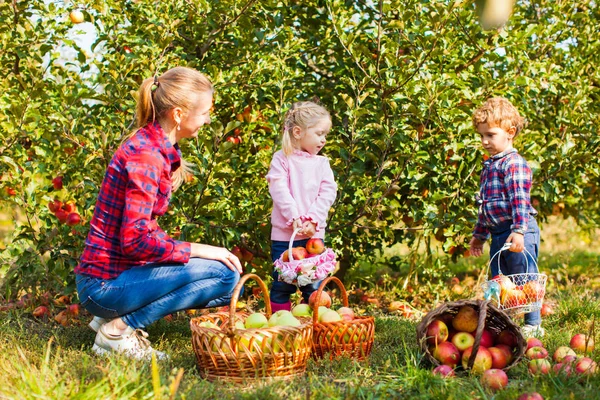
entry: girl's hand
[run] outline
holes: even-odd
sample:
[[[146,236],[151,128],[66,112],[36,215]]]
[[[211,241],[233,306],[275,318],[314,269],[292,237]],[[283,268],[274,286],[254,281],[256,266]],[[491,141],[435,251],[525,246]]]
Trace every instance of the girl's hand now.
[[[312,237],[316,232],[316,226],[313,222],[307,221],[305,221],[302,225],[302,233],[310,237]]]
[[[483,253],[483,246],[485,242],[480,240],[473,236],[469,244],[470,248],[470,252],[472,256],[477,257],[481,256]]]
[[[208,245],[205,244],[191,243],[191,257],[197,257],[219,261],[225,264],[230,270],[235,271],[241,274],[242,272],[242,267],[238,257],[225,248]]]
[[[520,233],[514,232],[513,231],[507,239],[505,243],[512,243],[511,247],[508,249],[512,252],[523,252],[524,248],[524,235]]]
[[[294,230],[298,229],[302,229],[302,222],[300,218],[294,220],[292,226]],[[302,232],[301,230],[300,232]]]

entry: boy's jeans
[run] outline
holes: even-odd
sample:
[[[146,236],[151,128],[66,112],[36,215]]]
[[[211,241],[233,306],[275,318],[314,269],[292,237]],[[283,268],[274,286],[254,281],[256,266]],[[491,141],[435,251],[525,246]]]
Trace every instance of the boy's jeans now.
[[[273,281],[270,293],[270,299],[273,303],[284,304],[290,301],[290,296],[295,293],[298,289],[297,285],[290,284],[280,281],[279,281],[277,272],[274,269],[272,273]],[[271,246],[271,258],[274,263],[289,247],[289,242],[283,241],[272,241]],[[308,303],[310,295],[320,287],[321,280],[310,285],[302,286],[299,287],[303,297],[304,302]],[[309,239],[304,239],[302,240],[294,241],[292,247],[305,246]]]
[[[132,268],[123,272],[116,278],[107,280],[81,275],[76,276],[77,289],[82,306],[92,314],[108,320],[121,317],[128,326],[135,329],[144,328],[153,322],[169,314],[185,309],[215,307],[229,304],[233,290],[240,279],[239,273],[232,271],[221,262],[199,258],[191,258],[187,264],[151,264]]]
[[[520,253],[512,252],[508,250],[503,251],[497,256],[493,260],[490,267],[491,269],[492,277],[498,275],[498,258],[500,258],[500,269],[504,275],[508,275],[520,273],[538,273],[537,263],[539,244],[540,246],[540,233],[539,228],[533,216],[529,216],[528,228],[524,236],[524,240],[525,248],[530,254],[524,252]],[[490,259],[501,249],[511,232],[510,227],[513,221],[506,221],[497,226],[490,228],[492,240],[490,247]],[[535,311],[524,315],[524,323],[527,325],[537,325],[541,324],[541,315],[540,311]],[[527,263],[525,258],[527,256]]]

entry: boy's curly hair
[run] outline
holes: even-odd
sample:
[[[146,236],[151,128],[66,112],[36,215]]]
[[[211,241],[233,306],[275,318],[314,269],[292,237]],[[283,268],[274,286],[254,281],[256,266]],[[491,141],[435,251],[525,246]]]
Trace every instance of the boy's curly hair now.
[[[495,97],[489,99],[482,105],[474,111],[472,119],[473,125],[476,129],[479,124],[486,123],[491,127],[499,127],[508,131],[513,126],[516,128],[515,137],[521,132],[526,123],[525,118],[521,117],[517,109],[506,98],[500,97]]]

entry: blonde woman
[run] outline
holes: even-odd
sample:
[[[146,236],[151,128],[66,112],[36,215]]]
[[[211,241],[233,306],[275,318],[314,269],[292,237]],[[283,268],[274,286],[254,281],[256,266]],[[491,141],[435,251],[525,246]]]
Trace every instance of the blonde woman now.
[[[117,150],[108,167],[100,189],[85,248],[78,265],[75,269],[77,288],[82,305],[95,316],[90,325],[97,333],[93,349],[98,354],[117,352],[139,359],[147,359],[154,351],[160,359],[165,357],[164,353],[152,349],[143,328],[166,315],[182,309],[212,307],[228,304],[241,272],[240,260],[224,248],[175,240],[158,226],[157,218],[167,211],[172,191],[178,188],[189,169],[189,164],[183,160],[178,144],[179,140],[197,137],[200,127],[209,123],[213,97],[213,86],[207,77],[195,70],[177,66],[160,76],[144,80],[139,90],[137,109],[137,130]]]

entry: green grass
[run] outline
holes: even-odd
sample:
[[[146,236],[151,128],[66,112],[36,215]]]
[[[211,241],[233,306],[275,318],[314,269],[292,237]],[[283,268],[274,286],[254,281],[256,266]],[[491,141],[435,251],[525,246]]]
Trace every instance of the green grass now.
[[[417,321],[404,319],[396,315],[388,315],[379,309],[369,309],[376,317],[376,334],[374,348],[369,361],[360,363],[347,359],[309,361],[306,376],[292,381],[275,381],[245,385],[229,383],[213,383],[203,380],[196,369],[187,317],[181,316],[173,322],[160,321],[148,329],[153,346],[172,355],[170,361],[158,363],[155,369],[158,379],[153,379],[152,363],[135,361],[120,357],[104,358],[95,356],[91,351],[94,335],[83,323],[65,328],[52,323],[35,320],[28,311],[16,310],[1,313],[0,336],[0,372],[4,382],[0,387],[0,398],[15,399],[168,399],[177,387],[173,398],[190,399],[368,399],[391,398],[425,399],[514,399],[525,391],[537,391],[547,399],[600,398],[600,375],[583,379],[550,376],[530,377],[525,361],[509,370],[510,387],[495,394],[485,391],[476,378],[466,375],[444,380],[430,374],[431,367],[423,358],[417,346],[415,329]],[[582,283],[588,277],[598,276],[596,256],[573,253],[569,258],[573,265],[558,261],[549,269],[553,286],[548,296],[557,303],[557,312],[543,322],[548,335],[542,340],[551,353],[560,345],[566,345],[573,334],[589,331],[590,323],[600,316],[599,290],[597,286]],[[575,281],[556,275],[563,270],[568,270]],[[182,368],[183,376],[180,383],[175,377]],[[581,272],[576,278],[571,271],[580,268]],[[598,361],[600,353],[597,349],[592,357]],[[554,260],[562,260],[560,254]]]

